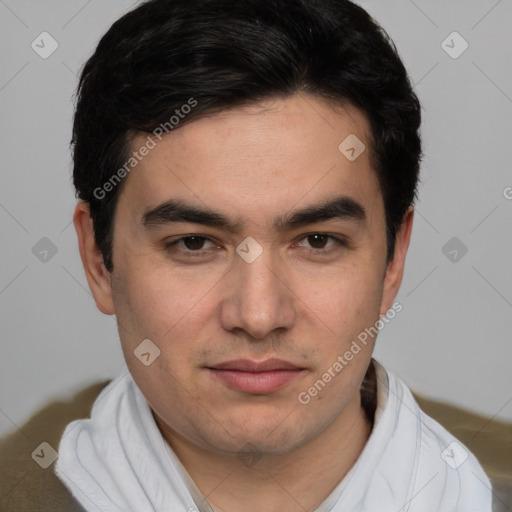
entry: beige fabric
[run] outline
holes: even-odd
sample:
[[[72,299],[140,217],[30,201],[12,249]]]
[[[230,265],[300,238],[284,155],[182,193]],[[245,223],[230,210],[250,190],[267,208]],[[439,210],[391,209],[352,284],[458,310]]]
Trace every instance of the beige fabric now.
[[[82,509],[53,472],[53,464],[46,469],[42,469],[32,458],[31,453],[43,442],[47,442],[56,450],[58,450],[59,441],[67,424],[76,419],[88,417],[94,401],[103,387],[107,385],[109,381],[95,384],[76,393],[69,402],[54,401],[37,412],[22,426],[0,441],[0,511],[5,512],[78,512]]]

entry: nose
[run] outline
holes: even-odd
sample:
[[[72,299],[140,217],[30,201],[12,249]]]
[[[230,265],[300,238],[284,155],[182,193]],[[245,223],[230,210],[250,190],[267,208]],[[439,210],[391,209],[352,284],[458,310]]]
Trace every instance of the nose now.
[[[226,295],[221,305],[221,322],[224,329],[231,331],[238,329],[243,329],[253,339],[261,340],[266,338],[276,329],[290,329],[294,323],[296,315],[295,296],[289,286],[285,282],[284,267],[275,262],[269,252],[264,250],[262,254],[252,263],[248,263],[241,258],[235,263],[235,268],[228,274],[229,278],[226,283]]]

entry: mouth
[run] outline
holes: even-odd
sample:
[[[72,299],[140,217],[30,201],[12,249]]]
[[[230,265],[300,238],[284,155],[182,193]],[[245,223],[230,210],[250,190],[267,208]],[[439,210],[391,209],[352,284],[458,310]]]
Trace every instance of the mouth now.
[[[299,367],[287,361],[276,359],[269,359],[260,362],[242,359],[225,362],[206,368],[214,378],[220,381],[230,388],[244,393],[255,394],[267,394],[279,389],[306,372],[305,368]]]

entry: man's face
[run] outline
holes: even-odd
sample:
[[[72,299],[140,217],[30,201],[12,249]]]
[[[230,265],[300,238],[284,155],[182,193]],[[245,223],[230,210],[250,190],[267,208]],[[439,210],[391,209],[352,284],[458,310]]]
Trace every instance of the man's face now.
[[[112,293],[125,358],[133,377],[150,404],[162,430],[207,450],[235,453],[248,444],[265,453],[285,452],[314,438],[344,415],[348,418],[360,410],[358,390],[371,357],[371,341],[305,405],[297,398],[316,383],[350,347],[353,340],[391,306],[392,297],[385,291],[386,247],[384,206],[377,179],[369,160],[369,127],[363,115],[354,107],[339,108],[313,97],[297,96],[227,111],[186,124],[166,135],[130,174],[120,196],[114,223]],[[337,146],[352,133],[368,148],[352,162]],[[133,353],[146,338],[159,348],[161,354],[147,367]],[[192,216],[175,205],[216,214]],[[134,140],[131,150],[136,150],[146,142],[147,133]],[[174,206],[151,213],[155,208],[172,199]]]

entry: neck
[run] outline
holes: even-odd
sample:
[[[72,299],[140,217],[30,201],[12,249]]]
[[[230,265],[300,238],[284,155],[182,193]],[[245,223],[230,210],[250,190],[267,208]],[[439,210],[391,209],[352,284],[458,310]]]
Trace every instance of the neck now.
[[[327,428],[314,438],[285,454],[260,454],[252,460],[231,455],[227,456],[202,449],[168,428],[156,417],[157,422],[164,436],[211,507],[215,510],[226,512],[244,511],[253,512],[264,510],[270,512],[313,510],[320,505],[348,473],[361,453],[370,435],[371,427],[362,407],[358,394],[341,412]]]

